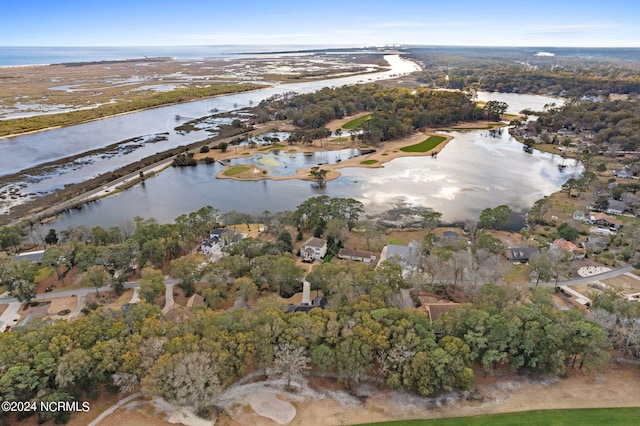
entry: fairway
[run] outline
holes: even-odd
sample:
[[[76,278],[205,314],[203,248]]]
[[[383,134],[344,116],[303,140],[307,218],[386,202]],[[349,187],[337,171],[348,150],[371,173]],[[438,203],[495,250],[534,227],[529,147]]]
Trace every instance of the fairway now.
[[[350,121],[346,123],[341,127],[344,129],[351,130],[356,129],[362,126],[363,123],[368,120],[371,119],[371,114],[367,114],[367,115],[362,116]]]
[[[223,175],[230,176],[234,176],[245,172],[251,169],[252,168],[251,166],[243,165],[239,165],[231,167],[223,173],[225,174]]]
[[[466,426],[482,426],[489,425],[493,426],[532,425],[578,425],[582,426],[619,425],[637,425],[640,417],[640,408],[632,407],[630,408],[607,408],[585,409],[541,410],[478,416],[437,419],[427,419],[373,423],[369,425],[402,426],[456,426],[462,424]]]
[[[409,152],[422,153],[427,152],[433,149],[446,139],[446,137],[440,136],[430,136],[429,138],[417,144],[412,145],[405,147],[399,149],[404,152]]]

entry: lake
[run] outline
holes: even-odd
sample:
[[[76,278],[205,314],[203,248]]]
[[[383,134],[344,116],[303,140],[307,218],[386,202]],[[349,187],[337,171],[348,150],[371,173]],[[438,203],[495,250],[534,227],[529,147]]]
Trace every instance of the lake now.
[[[170,222],[181,214],[194,211],[209,204],[223,212],[234,210],[241,212],[259,214],[266,210],[273,212],[292,210],[308,197],[325,194],[334,197],[352,197],[364,203],[367,214],[377,214],[394,207],[407,206],[419,206],[430,207],[444,214],[442,219],[449,222],[477,219],[482,209],[508,203],[514,211],[525,212],[538,199],[557,191],[568,178],[580,174],[583,166],[572,161],[561,171],[557,165],[562,161],[558,156],[537,151],[532,154],[524,153],[521,144],[514,140],[505,129],[502,133],[479,130],[448,132],[455,137],[436,157],[409,157],[399,158],[385,164],[383,168],[342,168],[342,177],[328,182],[326,188],[316,189],[307,181],[294,180],[274,181],[267,180],[250,182],[214,178],[221,168],[218,164],[204,165],[188,168],[172,168],[126,191],[89,204],[84,208],[63,214],[60,219],[48,225],[59,230],[72,226],[118,226],[135,216],[154,217],[161,222]]]

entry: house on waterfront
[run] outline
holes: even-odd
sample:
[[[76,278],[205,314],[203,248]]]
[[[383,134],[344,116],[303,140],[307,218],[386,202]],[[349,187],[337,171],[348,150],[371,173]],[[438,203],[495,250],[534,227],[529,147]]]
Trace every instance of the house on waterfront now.
[[[300,249],[300,255],[304,262],[312,262],[315,260],[319,260],[323,259],[326,255],[327,251],[327,244],[326,240],[314,237],[310,238],[304,242]]]
[[[228,228],[216,228],[210,232],[209,238],[204,240],[201,244],[200,251],[204,254],[212,254],[217,251],[228,245],[236,243],[242,239],[244,235]]]
[[[531,258],[538,254],[538,249],[531,247],[509,247],[505,252],[505,257],[513,263],[516,264],[524,264],[528,262]]]
[[[397,262],[402,268],[404,277],[405,276],[414,271],[416,271],[419,263],[420,255],[420,250],[419,245],[416,241],[412,241],[408,246],[393,245],[389,244],[384,247],[381,253],[378,265],[385,261]]]
[[[376,256],[372,253],[367,251],[361,251],[353,249],[341,248],[338,252],[338,258],[348,260],[356,261],[360,261],[366,263],[370,263],[376,260]]]

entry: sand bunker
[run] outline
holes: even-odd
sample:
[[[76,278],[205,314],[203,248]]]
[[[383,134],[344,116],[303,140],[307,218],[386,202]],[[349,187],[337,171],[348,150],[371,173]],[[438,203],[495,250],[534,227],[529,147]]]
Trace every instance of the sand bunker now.
[[[271,419],[280,424],[287,424],[293,420],[296,415],[296,409],[292,404],[278,399],[275,394],[266,392],[257,392],[250,395],[249,399],[249,403],[252,409],[259,415]]]

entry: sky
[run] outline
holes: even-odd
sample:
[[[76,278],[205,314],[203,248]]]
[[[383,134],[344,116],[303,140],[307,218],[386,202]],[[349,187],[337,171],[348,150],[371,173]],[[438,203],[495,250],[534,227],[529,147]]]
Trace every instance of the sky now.
[[[640,47],[640,3],[636,0],[537,0],[533,1],[407,0],[380,1],[376,0],[299,0],[295,1],[261,0],[222,1],[216,0],[108,0],[85,0],[43,1],[22,0],[2,2],[3,19],[0,28],[0,46],[159,46],[182,45],[286,45],[361,46],[398,44],[413,45],[596,47]]]

